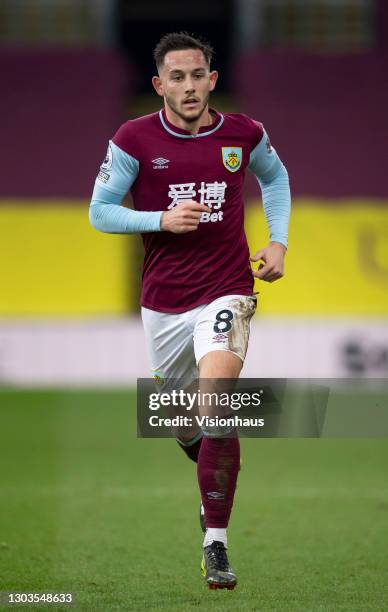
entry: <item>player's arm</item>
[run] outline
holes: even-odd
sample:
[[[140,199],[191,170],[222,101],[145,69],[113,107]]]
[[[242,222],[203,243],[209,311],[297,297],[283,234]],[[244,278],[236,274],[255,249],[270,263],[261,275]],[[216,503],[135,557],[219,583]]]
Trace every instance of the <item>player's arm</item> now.
[[[136,179],[139,171],[139,162],[133,157],[125,152],[110,140],[107,156],[96,179],[89,211],[90,224],[97,230],[108,233],[131,233],[160,231],[160,224],[161,212],[144,212],[131,210],[121,205],[123,199]]]
[[[110,141],[107,156],[96,179],[89,211],[90,224],[97,230],[107,233],[127,234],[166,231],[177,233],[184,233],[197,229],[202,212],[209,211],[207,207],[192,201],[181,204],[170,211],[135,211],[122,206],[122,201],[135,181],[139,171],[139,161]]]
[[[284,276],[284,258],[288,244],[288,228],[291,204],[291,199],[289,181],[287,170],[274,149],[270,144],[268,136],[263,127],[263,135],[260,142],[251,153],[248,167],[258,180],[261,190],[264,210],[270,234],[270,244],[256,253],[250,260],[257,262],[262,261],[257,272],[253,271],[254,277],[271,282]]]

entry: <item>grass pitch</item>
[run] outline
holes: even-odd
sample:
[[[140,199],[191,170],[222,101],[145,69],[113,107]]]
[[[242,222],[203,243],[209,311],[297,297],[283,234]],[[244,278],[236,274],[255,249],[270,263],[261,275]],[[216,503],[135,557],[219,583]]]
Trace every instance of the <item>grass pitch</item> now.
[[[303,611],[379,611],[388,610],[387,563],[388,519],[387,467],[388,463],[388,440],[313,439],[241,440],[243,463],[229,535],[229,554],[240,581],[236,591],[208,591],[199,570],[202,537],[198,523],[198,496],[194,464],[187,459],[172,440],[144,440],[136,438],[134,393],[127,391],[4,391],[0,392],[1,455],[0,460],[0,590],[38,592],[74,592],[74,607],[48,607],[57,610],[140,610],[192,611],[196,610]]]

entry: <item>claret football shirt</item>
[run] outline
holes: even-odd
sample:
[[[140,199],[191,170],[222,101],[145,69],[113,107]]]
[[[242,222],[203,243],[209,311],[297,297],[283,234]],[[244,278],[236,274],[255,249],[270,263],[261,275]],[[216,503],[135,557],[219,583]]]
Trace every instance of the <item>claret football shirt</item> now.
[[[113,137],[96,182],[107,189],[123,193],[131,190],[135,210],[147,212],[167,211],[190,199],[208,205],[209,213],[203,213],[197,230],[182,235],[160,230],[142,234],[145,251],[142,278],[141,305],[147,308],[168,313],[183,312],[227,294],[251,295],[253,288],[253,279],[244,227],[243,183],[248,164],[257,176],[270,174],[276,165],[282,165],[261,124],[242,114],[222,114],[211,110],[212,124],[201,128],[196,135],[172,125],[163,111],[125,122]]]

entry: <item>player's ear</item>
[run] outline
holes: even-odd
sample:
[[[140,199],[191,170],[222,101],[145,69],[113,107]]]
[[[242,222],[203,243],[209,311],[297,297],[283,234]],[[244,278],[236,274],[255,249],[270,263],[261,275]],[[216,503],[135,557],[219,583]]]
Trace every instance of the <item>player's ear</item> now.
[[[210,81],[210,91],[213,91],[215,87],[218,77],[218,73],[216,70],[212,70],[209,75]]]
[[[158,95],[163,97],[163,87],[161,79],[159,76],[155,76],[153,77],[152,78],[152,83],[154,88]]]

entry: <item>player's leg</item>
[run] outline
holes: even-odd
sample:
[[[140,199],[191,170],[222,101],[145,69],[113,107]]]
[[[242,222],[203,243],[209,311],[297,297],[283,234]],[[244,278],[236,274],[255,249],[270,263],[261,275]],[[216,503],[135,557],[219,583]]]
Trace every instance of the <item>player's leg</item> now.
[[[230,428],[212,427],[203,427],[204,435],[198,459],[198,478],[205,515],[206,531],[204,541],[204,554],[202,564],[202,569],[210,588],[233,588],[237,581],[235,574],[230,568],[226,553],[227,543],[227,528],[232,508],[240,462],[240,453],[239,442],[236,431]],[[219,393],[229,385],[224,379],[235,379],[239,376],[247,349],[250,321],[256,306],[255,298],[243,296],[229,296],[215,301],[204,309],[198,320],[194,337],[196,355],[199,362],[200,383],[203,390]],[[207,405],[200,408],[201,416],[226,416],[219,413],[219,408]]]
[[[151,370],[161,392],[167,392],[177,385],[189,391],[192,386],[192,382],[198,379],[198,370],[195,358],[193,344],[193,323],[196,311],[178,314],[162,313],[142,307],[142,316],[148,356],[151,364]],[[194,418],[191,427],[175,428],[173,432],[180,447],[191,460],[197,462],[202,439],[202,431]],[[172,411],[168,416],[176,416]]]
[[[221,537],[223,542],[227,547],[227,537],[226,532],[232,508],[238,473],[240,466],[240,449],[237,431],[232,427],[209,426],[205,424],[203,428],[204,436],[198,460],[198,480],[201,492],[202,503],[204,508],[206,530],[204,545],[210,544],[213,540]],[[233,353],[221,350],[208,352],[199,362],[200,378],[200,389],[203,394],[207,393],[213,397],[232,390],[233,381],[238,378],[243,364],[242,359]],[[231,415],[230,407],[222,407],[212,404],[203,403],[200,408],[200,415],[211,418],[217,417],[221,419]]]
[[[197,472],[204,512],[205,532],[203,546],[202,572],[206,579],[210,588],[234,588],[237,582],[236,576],[229,564],[227,553],[227,529],[232,508],[240,462],[240,448],[237,433],[233,428],[224,428],[216,427],[204,427],[204,436],[199,455]],[[230,387],[229,381],[238,377],[242,366],[242,360],[233,353],[219,350],[207,353],[199,362],[201,390],[204,393],[214,393],[219,395]],[[200,408],[201,415],[221,418],[228,415],[216,407],[209,405],[205,405]],[[225,378],[229,382],[225,386]]]
[[[198,414],[198,407],[196,406],[189,412],[192,420],[192,426],[189,428],[182,428],[175,433],[176,440],[181,449],[185,452],[186,456],[195,463],[197,463],[203,437],[203,432],[195,418]],[[198,379],[199,373],[197,368],[196,373],[196,380],[186,388],[185,386],[185,391],[188,393],[198,392]],[[191,350],[195,362],[194,349],[192,342],[192,334],[190,334]]]
[[[189,438],[185,437],[185,438],[181,435],[177,434],[176,437],[177,442],[180,447],[185,453],[189,459],[198,464],[198,460],[200,449],[202,444],[203,436],[202,430],[198,427],[199,430],[198,433]]]
[[[200,373],[201,386],[215,386],[218,392],[224,387],[223,379],[238,379],[245,357],[249,338],[250,322],[256,308],[256,298],[252,296],[225,296],[209,304],[199,315],[194,333],[194,345]],[[205,538],[205,544],[210,543],[215,529],[223,529],[224,533],[222,538],[226,546],[226,529],[230,516],[240,463],[239,442],[236,433],[231,434],[230,430],[223,431],[216,427],[205,427],[198,462],[198,477],[205,514],[205,522],[208,529]],[[201,408],[203,414],[210,416],[216,415],[219,407],[206,406]]]

